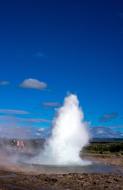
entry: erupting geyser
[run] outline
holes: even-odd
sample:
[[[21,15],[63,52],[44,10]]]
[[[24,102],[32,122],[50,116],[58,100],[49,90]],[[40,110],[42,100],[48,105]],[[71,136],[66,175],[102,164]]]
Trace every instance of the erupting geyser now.
[[[84,161],[80,158],[79,154],[81,149],[88,144],[89,139],[89,135],[87,129],[87,125],[83,120],[84,118],[83,113],[80,107],[79,108],[79,103],[78,99],[76,95],[71,94],[65,98],[63,107],[62,107],[58,110],[57,117],[54,119],[52,133],[51,137],[48,139],[45,145],[44,151],[40,154],[40,159],[39,157],[37,161],[41,163],[39,164],[58,165],[69,165],[86,164],[86,161]]]

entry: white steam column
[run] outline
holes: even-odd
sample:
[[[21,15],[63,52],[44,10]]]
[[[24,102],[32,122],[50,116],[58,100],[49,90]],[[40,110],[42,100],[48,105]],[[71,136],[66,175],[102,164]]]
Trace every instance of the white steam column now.
[[[72,165],[87,164],[88,162],[82,160],[79,155],[82,148],[88,144],[89,139],[89,135],[87,129],[87,125],[83,120],[84,118],[83,113],[80,107],[79,108],[79,103],[78,99],[76,95],[71,94],[65,98],[63,107],[61,107],[58,111],[57,116],[54,120],[54,125],[51,136],[48,140],[45,146],[44,152],[40,155],[40,164],[61,165]]]

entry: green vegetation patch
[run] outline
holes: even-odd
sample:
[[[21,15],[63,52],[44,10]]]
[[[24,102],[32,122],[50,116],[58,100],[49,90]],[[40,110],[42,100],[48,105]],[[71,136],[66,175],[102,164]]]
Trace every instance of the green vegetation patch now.
[[[85,152],[92,153],[101,153],[99,154],[108,153],[119,153],[123,155],[123,142],[117,142],[103,143],[99,142],[101,143],[92,143],[88,146],[85,148]]]

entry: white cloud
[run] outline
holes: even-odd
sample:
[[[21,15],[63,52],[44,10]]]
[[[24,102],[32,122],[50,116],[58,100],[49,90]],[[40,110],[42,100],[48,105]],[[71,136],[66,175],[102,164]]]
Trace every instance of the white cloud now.
[[[33,89],[42,90],[46,88],[47,86],[48,85],[44,82],[40,81],[36,79],[28,78],[30,79],[25,79],[20,85],[20,87],[25,88],[29,88]]]

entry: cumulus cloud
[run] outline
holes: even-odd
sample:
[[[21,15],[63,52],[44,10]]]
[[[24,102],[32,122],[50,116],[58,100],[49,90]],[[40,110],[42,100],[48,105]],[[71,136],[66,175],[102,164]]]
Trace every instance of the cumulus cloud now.
[[[44,102],[43,105],[45,107],[59,107],[60,105],[60,103],[56,102]]]
[[[111,112],[113,113],[109,113],[105,114],[99,118],[99,121],[102,122],[107,122],[112,121],[112,120],[117,118],[118,117],[118,113],[116,112]]]
[[[47,86],[48,85],[44,82],[40,81],[36,79],[28,78],[30,79],[25,79],[20,85],[20,87],[24,88],[28,88],[33,89],[42,90],[46,88]]]
[[[24,110],[20,110],[10,109],[0,109],[0,113],[2,114],[6,114],[19,115],[29,114],[30,113]]]
[[[0,82],[0,86],[5,86],[10,84],[10,82],[8,81],[3,80],[1,81]]]

